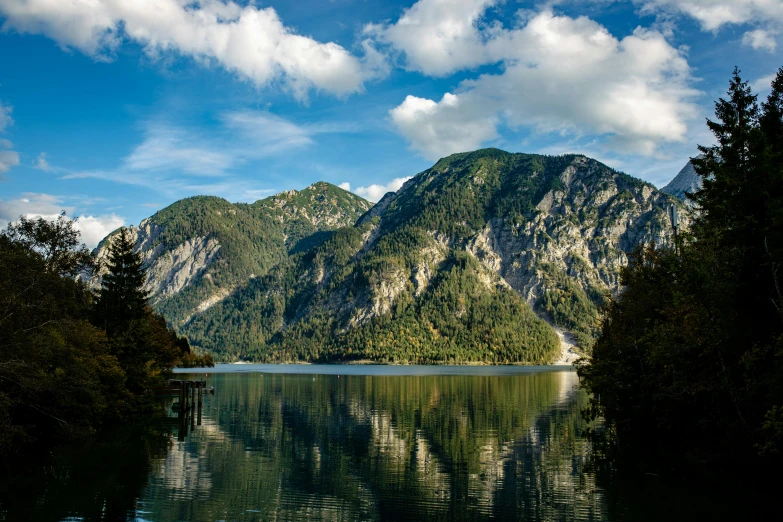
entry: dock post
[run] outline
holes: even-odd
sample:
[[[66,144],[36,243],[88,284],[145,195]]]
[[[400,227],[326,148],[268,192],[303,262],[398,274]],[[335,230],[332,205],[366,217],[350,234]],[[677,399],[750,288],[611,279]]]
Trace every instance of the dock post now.
[[[191,381],[191,408],[195,408],[195,386],[196,382],[195,381]]]
[[[195,383],[191,380],[191,407],[188,411],[190,415],[190,430],[191,432],[195,430],[195,422],[196,412],[194,411],[195,405],[192,399],[194,395],[195,391],[193,387]]]
[[[199,382],[198,385],[198,416],[197,423],[200,427],[201,424],[202,408],[202,391],[204,387],[205,383],[203,382]]]
[[[180,415],[182,411],[183,411],[185,403],[184,382],[180,381],[178,384],[179,388],[179,409]]]
[[[185,388],[185,384],[182,380],[178,382],[179,388],[179,399],[178,422],[178,441],[184,441],[187,429],[186,424],[186,419],[185,415],[186,411],[185,407],[186,397]]]

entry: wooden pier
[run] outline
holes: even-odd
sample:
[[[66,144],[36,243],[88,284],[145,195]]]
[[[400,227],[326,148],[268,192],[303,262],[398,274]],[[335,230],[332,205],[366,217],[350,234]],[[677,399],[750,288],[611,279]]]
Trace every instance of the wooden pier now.
[[[179,397],[178,408],[178,419],[179,423],[178,440],[183,441],[189,430],[192,431],[196,425],[201,425],[203,395],[206,390],[206,382],[199,380],[172,380],[168,381],[170,393],[176,391]]]

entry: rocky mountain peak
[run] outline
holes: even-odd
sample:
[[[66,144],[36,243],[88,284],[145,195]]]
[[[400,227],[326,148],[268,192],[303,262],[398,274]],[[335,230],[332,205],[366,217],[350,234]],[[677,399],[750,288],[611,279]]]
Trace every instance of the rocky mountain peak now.
[[[690,205],[692,202],[686,198],[686,193],[692,193],[698,191],[702,185],[702,179],[696,172],[691,161],[689,161],[670,182],[660,191],[669,194],[685,202]]]

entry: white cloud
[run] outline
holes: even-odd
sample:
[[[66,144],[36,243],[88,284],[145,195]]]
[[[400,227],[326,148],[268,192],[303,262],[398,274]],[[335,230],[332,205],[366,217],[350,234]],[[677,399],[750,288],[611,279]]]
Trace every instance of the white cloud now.
[[[680,13],[685,14],[699,21],[703,30],[714,31],[728,24],[739,24],[759,22],[768,22],[783,23],[783,0],[634,0],[638,3],[642,3],[642,12],[657,12]]]
[[[51,166],[46,158],[46,152],[41,152],[37,158],[34,167],[44,171],[51,171]]]
[[[18,153],[12,150],[0,150],[0,179],[2,179],[2,174],[6,173],[13,167],[19,165],[20,161]]]
[[[85,178],[97,178],[138,185],[155,186],[160,189],[168,183],[182,187],[182,176],[213,177],[226,177],[232,169],[247,162],[266,158],[306,147],[314,143],[313,137],[319,134],[354,132],[358,129],[349,124],[323,122],[312,125],[299,125],[265,111],[237,111],[221,114],[218,119],[219,123],[208,135],[183,125],[155,121],[147,122],[144,140],[124,159],[122,165],[115,170],[74,172],[64,175],[64,179]]]
[[[370,201],[375,202],[379,201],[387,192],[395,192],[401,188],[403,184],[411,178],[410,175],[409,177],[397,178],[385,185],[373,184],[367,187],[358,187],[355,192],[358,195]]]
[[[460,152],[479,148],[481,144],[498,136],[496,128],[497,122],[496,109],[468,94],[460,96],[446,93],[440,102],[408,95],[402,104],[390,111],[391,120],[402,135],[411,142],[411,146],[425,157],[434,160],[454,152]]]
[[[436,76],[443,76],[462,69],[475,67],[489,61],[487,50],[483,44],[494,33],[495,26],[481,27],[481,19],[486,9],[496,4],[499,0],[420,0],[404,12],[395,24],[370,24],[364,27],[364,33],[374,38],[382,44],[388,44],[405,54],[405,63],[407,68]]]
[[[0,132],[4,132],[9,126],[13,124],[13,120],[11,117],[12,108],[9,106],[5,106],[0,103]]]
[[[762,49],[772,53],[776,51],[776,39],[770,32],[762,29],[757,29],[755,30],[746,32],[743,36],[742,41],[743,45],[749,46],[757,50]]]
[[[349,182],[343,182],[338,185],[338,187],[344,190],[349,191],[351,190],[351,186]]]
[[[125,224],[124,219],[114,214],[99,216],[80,216],[75,224],[75,228],[81,232],[81,241],[91,248],[96,247],[100,241],[113,231],[119,228]]]
[[[22,33],[43,34],[55,40],[63,47],[74,48],[99,59],[110,59],[114,51],[125,41],[132,41],[143,46],[148,55],[154,57],[173,52],[207,63],[216,63],[261,87],[279,81],[299,99],[304,99],[310,89],[319,89],[341,96],[362,90],[365,75],[374,76],[376,71],[364,72],[361,60],[334,42],[323,43],[296,33],[285,26],[273,8],[257,8],[252,1],[247,5],[217,0],[88,0],[4,0],[0,5],[0,13],[5,19],[3,29],[13,29]]]
[[[753,92],[758,93],[762,93],[767,92],[771,90],[771,85],[776,77],[776,73],[774,73],[760,78],[750,83]]]
[[[689,88],[691,73],[683,51],[672,47],[659,32],[639,28],[619,41],[602,26],[586,17],[572,18],[544,11],[526,19],[520,18],[520,25],[512,30],[493,28],[493,37],[482,43],[488,55],[502,58],[504,65],[503,73],[482,75],[477,79],[464,81],[456,93],[447,93],[439,102],[410,96],[399,106],[390,111],[391,121],[414,148],[430,159],[475,148],[497,136],[497,125],[501,120],[513,127],[531,127],[540,132],[604,135],[609,147],[650,155],[656,153],[661,143],[684,141],[687,129],[687,122],[696,112],[690,100],[697,92]]]
[[[62,210],[69,214],[73,214],[74,206],[66,206],[61,203],[61,198],[47,194],[26,192],[22,194],[20,198],[7,201],[0,199],[0,224],[4,229],[8,222],[18,220],[18,216],[56,218]]]
[[[0,199],[0,228],[6,228],[8,223],[18,220],[21,215],[30,218],[41,218],[49,220],[55,220],[63,210],[69,215],[73,217],[76,207],[64,203],[62,197],[43,193],[24,193],[17,199],[7,201]],[[100,216],[84,215],[78,217],[74,227],[81,232],[81,241],[92,249],[110,232],[123,225],[124,219],[114,214]]]
[[[210,143],[210,140],[196,134],[185,128],[155,122],[148,124],[145,140],[128,156],[124,160],[124,166],[127,170],[137,172],[176,171],[196,175],[219,175],[235,164],[235,156],[222,150],[216,143]],[[129,180],[134,179],[129,176]]]
[[[3,175],[13,167],[19,165],[20,161],[19,154],[15,151],[11,149],[13,145],[10,140],[0,138],[0,181],[3,181]],[[5,132],[8,127],[14,123],[11,117],[12,107],[0,104],[0,133]]]
[[[266,112],[243,111],[227,113],[223,116],[223,120],[228,129],[239,131],[242,135],[247,137],[252,143],[251,147],[255,155],[262,157],[313,144],[312,135],[325,132],[337,132],[341,131],[335,128],[329,129],[325,123],[318,126],[300,126],[290,121]]]

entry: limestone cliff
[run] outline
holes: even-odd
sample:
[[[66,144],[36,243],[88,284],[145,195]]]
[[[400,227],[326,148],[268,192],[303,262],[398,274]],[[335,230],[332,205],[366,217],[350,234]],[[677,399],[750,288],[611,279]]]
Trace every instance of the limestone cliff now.
[[[619,291],[619,274],[632,250],[643,243],[662,245],[671,242],[671,227],[665,209],[682,203],[652,186],[581,155],[551,156],[511,154],[493,148],[450,156],[408,181],[397,193],[388,194],[353,226],[342,230],[322,244],[296,254],[264,276],[236,289],[228,299],[186,324],[185,331],[197,345],[215,351],[220,357],[274,360],[323,360],[362,358],[389,361],[452,362],[552,362],[560,356],[560,343],[552,328],[544,327],[530,309],[557,328],[562,338],[588,350],[598,332],[599,308],[607,295]]]
[[[149,293],[152,305],[164,314],[172,324],[180,325],[218,303],[236,288],[251,279],[264,274],[272,267],[285,260],[291,250],[309,248],[324,241],[334,229],[351,225],[372,206],[370,202],[328,183],[319,182],[301,191],[289,191],[249,204],[233,204],[220,198],[200,196],[179,201],[144,220],[136,227],[130,227],[137,250],[143,257],[148,276],[145,288]],[[95,250],[99,261],[106,261],[111,234]]]

